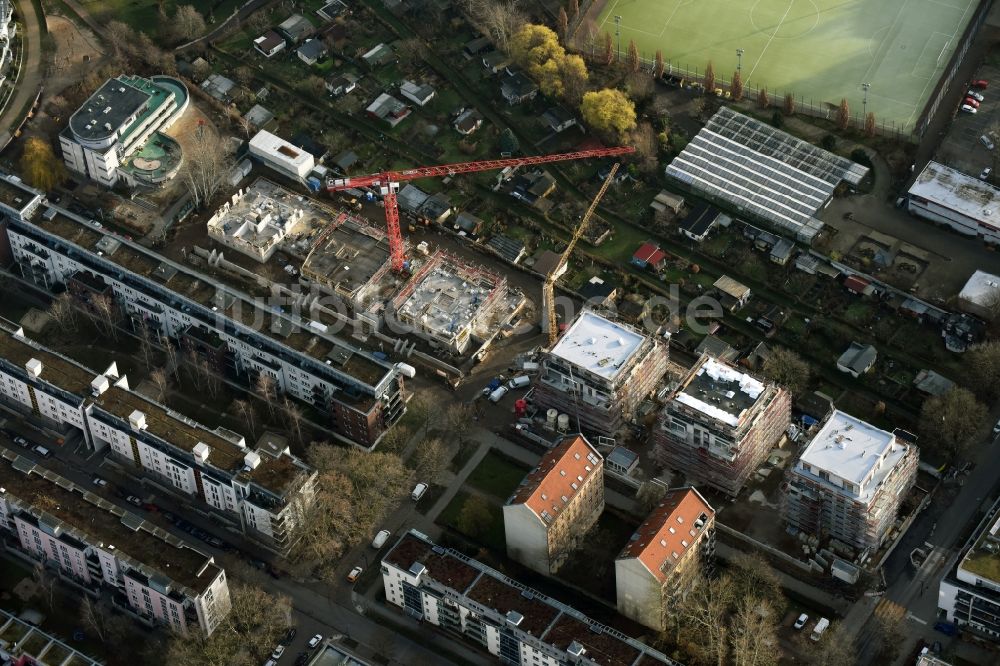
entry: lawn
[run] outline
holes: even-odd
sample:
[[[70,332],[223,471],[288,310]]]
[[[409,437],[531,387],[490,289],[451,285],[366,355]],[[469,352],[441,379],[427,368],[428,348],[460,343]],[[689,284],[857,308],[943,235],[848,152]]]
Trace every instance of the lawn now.
[[[467,478],[466,483],[475,488],[502,501],[507,499],[523,479],[529,470],[492,450],[491,449]]]
[[[755,0],[604,0],[597,21],[599,31],[615,35],[615,16],[621,16],[621,54],[633,39],[644,59],[651,60],[659,48],[673,71],[702,73],[709,61],[713,61],[717,84],[729,79],[741,61],[744,85],[766,86],[774,99],[789,92],[819,106],[846,98],[854,110],[861,111],[864,94],[860,84],[871,83],[867,107],[880,118],[912,128],[971,18],[978,0],[950,0],[911,4],[910,0],[860,0],[848,3],[837,0]]]
[[[472,540],[477,542],[496,552],[501,553],[506,550],[506,540],[503,520],[502,509],[499,504],[489,503],[491,517],[491,521],[481,535],[473,535],[462,532],[457,525],[459,514],[471,495],[463,491],[459,491],[452,500],[438,516],[436,520],[437,523],[454,529]]]

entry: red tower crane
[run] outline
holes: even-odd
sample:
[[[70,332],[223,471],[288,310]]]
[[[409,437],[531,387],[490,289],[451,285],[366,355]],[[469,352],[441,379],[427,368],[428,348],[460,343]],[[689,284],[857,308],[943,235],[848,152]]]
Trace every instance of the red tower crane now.
[[[438,177],[523,166],[544,164],[562,161],[613,156],[633,153],[635,149],[631,147],[614,147],[574,152],[493,160],[487,160],[417,168],[399,171],[388,171],[357,177],[328,180],[327,191],[334,192],[359,187],[377,186],[383,198],[392,270],[399,272],[404,266],[403,241],[400,226],[396,195],[400,182],[430,177]]]

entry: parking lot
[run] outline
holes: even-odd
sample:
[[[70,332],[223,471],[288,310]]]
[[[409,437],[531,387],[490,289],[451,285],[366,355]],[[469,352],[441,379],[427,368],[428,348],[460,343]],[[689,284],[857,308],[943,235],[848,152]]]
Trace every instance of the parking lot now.
[[[975,114],[957,111],[954,121],[948,128],[935,157],[936,160],[973,176],[978,176],[986,167],[993,168],[995,156],[980,140],[980,136],[993,134],[992,143],[1000,145],[1000,66],[985,64],[976,71],[972,80],[984,79],[990,82],[990,87],[975,91],[984,98]],[[959,99],[954,99],[955,109],[958,109]]]

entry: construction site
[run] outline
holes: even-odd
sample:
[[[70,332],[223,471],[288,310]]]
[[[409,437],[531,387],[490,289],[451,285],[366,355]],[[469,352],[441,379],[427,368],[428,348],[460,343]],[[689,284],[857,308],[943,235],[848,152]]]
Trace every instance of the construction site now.
[[[439,250],[427,258],[417,269],[408,283],[392,301],[392,310],[396,322],[407,328],[409,332],[429,342],[433,348],[443,349],[455,355],[464,355],[472,341],[484,343],[493,338],[503,324],[520,306],[523,299],[520,295],[509,295],[506,278],[479,266],[473,265],[443,251]]]

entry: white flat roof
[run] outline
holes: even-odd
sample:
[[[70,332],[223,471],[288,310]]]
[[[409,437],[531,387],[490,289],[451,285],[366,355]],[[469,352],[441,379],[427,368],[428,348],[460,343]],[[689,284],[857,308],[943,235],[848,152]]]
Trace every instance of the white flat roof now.
[[[552,349],[551,354],[606,379],[613,379],[639,348],[645,337],[632,330],[589,311],[584,311],[563,335]]]
[[[909,190],[909,195],[922,198],[990,226],[1000,226],[1000,189],[976,178],[939,163],[931,161],[923,169]]]
[[[736,427],[743,414],[754,405],[766,388],[764,384],[752,376],[707,356],[694,376],[675,397],[677,401],[699,411],[732,427]]]
[[[287,164],[290,171],[302,174],[306,173],[311,169],[315,162],[314,156],[306,151],[265,130],[260,130],[250,141],[251,153],[265,155],[276,162]]]
[[[977,269],[964,286],[959,295],[960,298],[974,304],[988,307],[993,305],[997,296],[1000,295],[1000,277]]]
[[[908,446],[897,442],[894,435],[846,413],[835,410],[819,431],[801,453],[799,469],[804,464],[856,485],[860,490],[855,495],[865,501],[869,500],[883,479],[888,476],[906,452]]]

